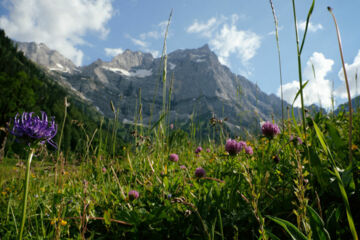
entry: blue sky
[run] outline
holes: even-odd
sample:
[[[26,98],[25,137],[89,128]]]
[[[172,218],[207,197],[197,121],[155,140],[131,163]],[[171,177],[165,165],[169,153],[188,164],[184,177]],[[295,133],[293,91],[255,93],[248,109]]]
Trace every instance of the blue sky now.
[[[251,81],[258,84],[261,89],[267,93],[279,94],[280,85],[273,17],[268,0],[257,1],[235,0],[130,0],[124,1],[105,0],[0,0],[0,26],[14,40],[42,42],[71,59],[78,65],[89,64],[99,58],[110,61],[113,56],[127,49],[150,52],[157,57],[162,50],[164,29],[171,9],[174,9],[167,42],[168,53],[177,49],[197,48],[207,44],[218,56],[220,61],[234,72],[245,76]],[[331,6],[337,18],[341,34],[345,59],[347,66],[353,96],[360,94],[360,81],[356,89],[355,73],[360,71],[360,32],[356,29],[359,22],[358,13],[360,6],[359,0],[317,0],[315,6],[310,27],[302,56],[303,76],[309,83],[305,90],[305,103],[310,104],[315,103],[327,108],[331,106],[331,93],[336,97],[336,105],[346,100],[345,86],[341,73],[341,64],[333,20],[326,7]],[[284,95],[286,100],[291,102],[298,88],[298,78],[295,35],[291,1],[273,0],[274,5],[279,24],[279,36],[282,62]],[[303,32],[301,29],[312,1],[308,0],[297,0],[296,4],[300,38]],[[312,64],[315,69],[315,78],[312,69]]]

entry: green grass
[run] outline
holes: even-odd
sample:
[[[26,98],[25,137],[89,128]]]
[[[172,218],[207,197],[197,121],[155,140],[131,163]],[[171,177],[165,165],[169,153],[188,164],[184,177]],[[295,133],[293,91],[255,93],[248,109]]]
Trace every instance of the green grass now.
[[[354,129],[351,144],[353,162],[349,157],[349,113],[340,111],[339,115],[318,113],[313,116],[307,113],[302,106],[302,122],[290,117],[281,121],[283,126],[281,134],[270,140],[263,136],[246,134],[247,139],[242,138],[255,152],[251,155],[242,152],[235,156],[229,156],[224,148],[226,131],[221,124],[208,125],[192,121],[186,130],[169,127],[168,116],[172,90],[166,91],[165,78],[163,88],[163,113],[147,130],[137,126],[123,139],[131,139],[127,144],[116,141],[118,133],[116,110],[112,103],[115,121],[102,121],[96,130],[91,131],[81,126],[82,134],[77,141],[85,143],[79,149],[64,156],[56,151],[42,147],[36,151],[31,167],[30,182],[23,239],[290,239],[346,239],[356,239],[360,221],[359,195],[360,151],[360,110],[353,114]],[[26,156],[23,151],[20,157],[15,155],[12,150],[0,164],[0,239],[14,239],[19,235],[22,212]],[[306,34],[301,43],[297,42],[299,74],[301,80],[301,52],[304,46]],[[195,178],[195,170],[198,166],[206,169],[206,177]],[[127,195],[130,190],[139,191],[139,198],[131,201]],[[21,145],[9,139],[7,149],[21,149]],[[197,134],[204,129],[209,133],[208,138],[197,139]],[[171,153],[179,154],[179,162],[168,161]],[[141,98],[139,98],[139,114],[134,116],[141,122]],[[203,151],[196,155],[195,149],[202,145]],[[300,98],[307,82],[300,85]],[[111,135],[103,136],[105,129],[112,130]],[[308,23],[314,4],[314,0],[307,18]],[[293,4],[294,18],[296,23],[295,7]],[[299,143],[297,137],[301,138],[304,143]],[[166,39],[164,45],[164,57],[166,48]]]

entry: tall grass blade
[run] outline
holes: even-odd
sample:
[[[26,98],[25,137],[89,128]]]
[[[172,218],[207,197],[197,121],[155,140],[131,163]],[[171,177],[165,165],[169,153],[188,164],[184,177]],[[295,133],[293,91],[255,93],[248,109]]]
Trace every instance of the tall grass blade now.
[[[275,28],[275,34],[277,47],[278,57],[279,68],[280,78],[280,83],[281,97],[282,121],[282,126],[283,130],[285,129],[284,118],[284,106],[283,93],[282,74],[281,59],[279,42],[278,29],[278,21],[273,4],[272,0],[269,0],[272,11],[273,16],[274,20]]]
[[[308,238],[294,225],[288,221],[275,217],[267,216],[267,218],[268,218],[281,226],[291,237],[291,239],[296,240],[308,240]]]
[[[331,14],[333,18],[335,25],[337,36],[340,54],[344,75],[346,86],[348,98],[349,110],[349,161],[352,165],[352,110],[353,112],[352,107],[350,89],[346,71],[344,59],[343,55],[341,39],[339,30],[336,19],[331,7],[328,7],[328,10]]]
[[[312,4],[308,12],[307,18],[306,20],[306,24],[304,32],[304,37],[303,35],[302,43],[300,49],[300,54],[302,53],[303,47],[305,42],[306,36],[308,30],[308,26],[310,21],[310,18],[312,14],[314,8],[315,2],[315,0],[313,0]]]

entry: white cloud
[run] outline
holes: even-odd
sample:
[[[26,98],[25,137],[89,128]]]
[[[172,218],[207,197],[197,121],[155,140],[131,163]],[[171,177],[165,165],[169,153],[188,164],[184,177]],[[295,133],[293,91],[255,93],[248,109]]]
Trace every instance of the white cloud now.
[[[359,50],[357,55],[354,59],[353,63],[349,64],[346,63],[345,66],[349,83],[350,90],[351,96],[352,98],[360,94],[360,50]],[[343,69],[341,68],[338,73],[339,78],[342,80],[342,85],[336,89],[335,93],[337,97],[344,98],[342,99],[347,98],[347,93],[345,84],[345,80],[343,72]]]
[[[249,60],[255,56],[257,50],[260,46],[261,43],[260,38],[257,34],[250,31],[246,31],[238,30],[236,26],[234,25],[229,26],[228,24],[224,24],[221,30],[215,34],[209,43],[211,47],[218,55],[220,60],[227,64],[228,59],[231,54],[235,54],[242,62],[245,66]]]
[[[84,36],[89,32],[100,33],[102,38],[106,37],[109,31],[105,26],[107,22],[113,15],[113,10],[111,0],[94,0],[90,1],[76,0],[9,0],[6,6],[9,11],[9,16],[0,16],[0,27],[6,31],[7,35],[16,40],[21,41],[29,41],[42,42],[51,48],[57,50],[72,60],[78,65],[82,64],[83,52],[76,47],[85,43]]]
[[[189,33],[199,34],[203,37],[207,38],[209,41],[210,48],[215,51],[220,62],[221,63],[230,67],[229,58],[233,55],[240,59],[243,65],[248,69],[248,61],[255,56],[257,50],[261,44],[261,39],[259,35],[251,31],[238,30],[236,24],[239,18],[246,18],[243,16],[239,16],[235,13],[230,17],[221,16],[220,18],[211,18],[206,22],[199,22],[196,18],[194,22],[185,30]],[[247,69],[248,75],[250,72]]]
[[[137,39],[133,37],[132,37],[128,34],[125,35],[125,36],[130,39],[133,43],[134,44],[143,48],[146,48],[148,46],[148,42],[142,41],[144,40]]]
[[[332,103],[331,102],[331,95],[332,89],[330,80],[326,79],[326,75],[332,70],[332,66],[335,62],[331,59],[327,59],[322,53],[314,52],[307,62],[306,66],[303,73],[303,84],[308,80],[310,80],[304,89],[304,104],[307,105],[316,104],[320,105],[325,108],[330,108]],[[299,88],[299,81],[294,81],[283,85],[283,92],[284,98],[287,102],[292,103],[297,92]],[[300,95],[299,95],[294,105],[298,107],[302,106],[301,105],[300,100]],[[281,95],[280,86],[277,93],[278,97]],[[315,77],[312,67],[313,65],[315,72]]]
[[[199,33],[203,36],[207,37],[211,37],[211,36],[213,32],[219,24],[219,20],[218,20],[214,17],[212,18],[211,18],[205,23],[199,23],[197,19],[194,20],[193,24],[189,26],[186,30],[189,33]]]
[[[311,22],[309,22],[308,27],[308,31],[313,32],[317,32],[318,30],[322,30],[323,28],[324,27],[320,24],[315,24],[315,25]],[[306,23],[306,21],[300,21],[298,25],[300,31],[305,31]]]
[[[107,56],[112,56],[112,57],[117,55],[123,53],[123,49],[119,48],[106,48],[104,49]]]

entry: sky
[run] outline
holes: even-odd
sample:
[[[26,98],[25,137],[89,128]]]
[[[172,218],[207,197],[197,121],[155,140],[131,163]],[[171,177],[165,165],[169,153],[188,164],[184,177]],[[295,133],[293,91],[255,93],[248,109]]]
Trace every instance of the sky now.
[[[109,61],[116,55],[126,50],[149,52],[155,57],[159,57],[162,51],[164,34],[171,10],[173,10],[167,41],[167,53],[180,49],[189,49],[198,48],[206,44],[216,53],[220,62],[230,68],[232,72],[242,75],[258,85],[263,92],[280,96],[280,76],[273,14],[268,0],[136,0],[0,0],[0,26],[10,38],[19,41],[45,43],[48,47],[55,49],[80,66],[87,65],[98,59]],[[305,105],[316,104],[331,110],[333,95],[335,100],[335,106],[346,101],[347,97],[334,22],[326,7],[331,5],[339,25],[347,71],[352,97],[359,95],[360,86],[357,82],[357,74],[360,70],[360,33],[358,29],[360,0],[317,0],[315,4],[301,58],[303,81],[310,80],[304,90]],[[297,53],[292,1],[272,0],[278,22],[284,99],[291,104],[299,88]],[[300,43],[303,35],[306,17],[312,2],[311,0],[295,1]],[[299,100],[294,105],[299,106]]]

